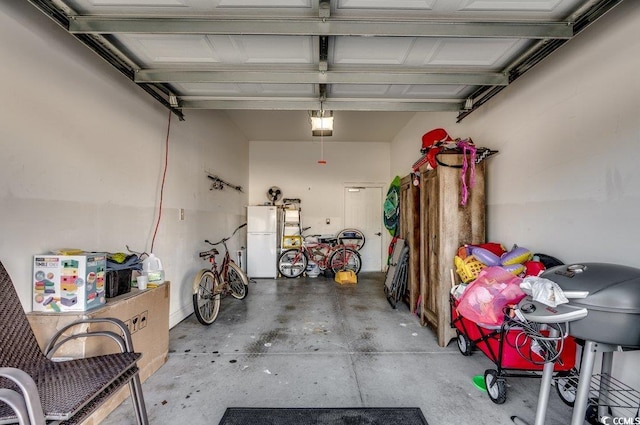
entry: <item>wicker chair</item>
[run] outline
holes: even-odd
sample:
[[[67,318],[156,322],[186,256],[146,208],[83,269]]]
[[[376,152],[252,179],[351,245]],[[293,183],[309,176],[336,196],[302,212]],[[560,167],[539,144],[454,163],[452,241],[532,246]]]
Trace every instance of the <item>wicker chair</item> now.
[[[5,267],[0,262],[0,424],[11,423],[38,425],[49,423],[78,424],[87,418],[110,396],[124,385],[129,385],[138,424],[147,425],[148,421],[137,365],[141,354],[133,352],[131,336],[125,324],[118,319],[91,319],[79,320],[59,331],[51,340],[43,352],[40,348]],[[117,341],[123,352],[65,361],[51,361],[56,350],[66,341],[79,337],[109,337]],[[65,338],[60,337],[63,332],[77,323],[108,322],[118,331],[100,331],[76,334]]]

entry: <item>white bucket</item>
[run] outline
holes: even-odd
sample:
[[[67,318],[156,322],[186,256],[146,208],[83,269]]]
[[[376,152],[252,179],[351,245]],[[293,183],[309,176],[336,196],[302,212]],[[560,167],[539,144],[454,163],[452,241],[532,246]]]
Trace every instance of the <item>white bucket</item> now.
[[[315,262],[311,261],[309,261],[306,270],[306,275],[313,278],[318,277],[320,273],[320,270],[318,266]]]

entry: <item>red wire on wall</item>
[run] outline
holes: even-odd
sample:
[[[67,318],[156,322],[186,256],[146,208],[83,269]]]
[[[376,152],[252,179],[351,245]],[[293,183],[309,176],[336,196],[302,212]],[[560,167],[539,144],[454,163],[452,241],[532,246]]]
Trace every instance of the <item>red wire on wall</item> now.
[[[160,192],[160,198],[158,210],[158,216],[155,227],[152,239],[150,252],[153,253],[155,241],[162,214],[163,196],[164,189],[167,169],[168,167],[169,138],[171,122],[171,116],[173,112],[169,111],[168,118],[168,124],[166,133],[165,146],[165,160]]]

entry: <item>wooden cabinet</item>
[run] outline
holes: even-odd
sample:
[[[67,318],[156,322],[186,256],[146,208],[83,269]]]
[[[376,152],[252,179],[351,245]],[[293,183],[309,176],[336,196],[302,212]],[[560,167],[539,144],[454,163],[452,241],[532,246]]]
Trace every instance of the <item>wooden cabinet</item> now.
[[[461,168],[440,165],[435,169],[427,171],[427,164],[420,167],[420,252],[419,256],[421,305],[420,310],[421,324],[431,327],[436,331],[439,345],[444,347],[456,336],[455,329],[451,327],[449,296],[453,281],[457,278],[454,265],[454,258],[459,247],[465,244],[479,244],[485,242],[485,160],[475,165],[475,185],[468,188],[468,199],[466,205],[461,205]],[[462,165],[463,156],[459,154],[440,155],[444,163],[452,165]],[[467,170],[467,181],[471,170]]]

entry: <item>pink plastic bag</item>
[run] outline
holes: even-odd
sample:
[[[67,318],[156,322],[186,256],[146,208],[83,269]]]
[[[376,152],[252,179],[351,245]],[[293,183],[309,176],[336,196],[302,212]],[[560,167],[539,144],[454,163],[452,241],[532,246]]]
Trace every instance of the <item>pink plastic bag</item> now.
[[[525,295],[519,285],[523,280],[500,267],[496,266],[483,269],[475,280],[469,284],[461,296],[457,308],[460,315],[482,326],[500,326],[504,319],[504,307],[510,304],[517,304]]]

